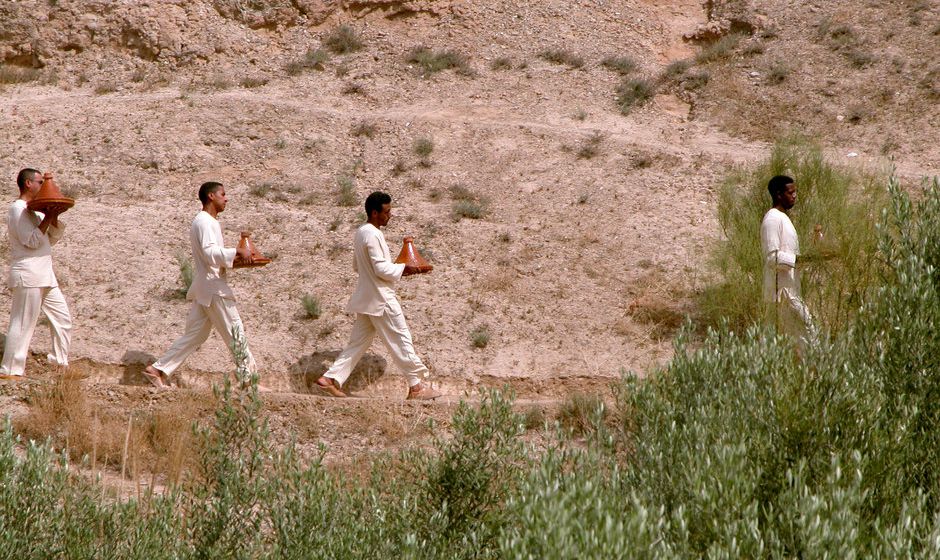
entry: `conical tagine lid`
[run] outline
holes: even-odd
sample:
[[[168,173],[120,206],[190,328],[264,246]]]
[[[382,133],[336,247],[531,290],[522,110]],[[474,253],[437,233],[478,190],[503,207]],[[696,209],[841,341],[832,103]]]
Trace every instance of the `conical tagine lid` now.
[[[28,209],[45,213],[54,212],[60,213],[72,207],[75,203],[74,199],[70,198],[64,196],[54,181],[52,173],[46,172],[43,176],[43,181],[40,189],[34,198],[26,204]]]
[[[403,240],[403,245],[400,253],[394,262],[405,264],[417,268],[419,273],[425,273],[433,271],[433,266],[426,261],[419,253],[414,244],[412,236],[406,236]]]
[[[239,249],[247,248],[252,256],[254,262],[246,263],[239,255],[234,258],[233,268],[237,268],[260,267],[270,263],[271,259],[264,256],[257,248],[250,238],[251,232],[243,231],[238,245]]]

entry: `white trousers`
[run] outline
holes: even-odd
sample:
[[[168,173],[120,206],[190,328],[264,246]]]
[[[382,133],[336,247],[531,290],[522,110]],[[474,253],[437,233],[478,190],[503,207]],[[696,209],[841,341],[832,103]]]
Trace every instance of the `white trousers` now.
[[[7,375],[23,375],[29,346],[40,312],[44,313],[49,320],[52,339],[52,353],[48,355],[49,362],[62,366],[68,366],[68,353],[70,344],[71,316],[64,296],[58,287],[12,287],[12,306],[2,362],[0,366],[0,373]]]
[[[802,298],[794,294],[788,289],[782,289],[779,293],[776,305],[777,321],[781,332],[791,337],[796,341],[798,353],[803,356],[808,345],[814,343],[816,336],[815,326],[810,313]]]
[[[376,332],[389,351],[397,367],[407,376],[410,387],[418,385],[430,372],[415,352],[410,331],[402,313],[387,309],[382,315],[377,316],[362,314],[357,314],[347,346],[336,359],[324,376],[335,380],[341,385],[345,383],[355,366],[370,346]]]
[[[233,300],[214,295],[209,306],[204,306],[194,301],[188,315],[183,335],[177,339],[158,361],[153,364],[154,368],[169,376],[182,364],[184,360],[207,340],[213,328],[218,332],[234,357],[233,340],[233,329],[244,338],[244,328]],[[245,354],[243,363],[235,363],[236,367],[246,367],[250,373],[257,373],[255,361],[245,341]]]

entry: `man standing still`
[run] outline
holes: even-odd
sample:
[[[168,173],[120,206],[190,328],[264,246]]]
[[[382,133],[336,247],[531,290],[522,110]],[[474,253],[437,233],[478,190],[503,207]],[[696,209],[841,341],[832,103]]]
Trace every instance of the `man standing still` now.
[[[381,228],[387,225],[392,215],[391,197],[383,192],[372,192],[365,201],[367,222],[358,228],[355,234],[353,268],[358,274],[357,287],[347,306],[347,312],[357,314],[348,344],[327,372],[315,382],[320,390],[327,395],[335,397],[349,396],[341,388],[358,362],[371,344],[374,335],[378,333],[399,369],[408,377],[409,389],[406,399],[429,400],[442,395],[424,382],[430,372],[414,351],[411,334],[394,290],[394,283],[403,276],[419,273],[415,267],[393,262]]]
[[[192,222],[190,236],[194,266],[192,283],[187,293],[187,299],[192,301],[184,332],[158,361],[144,369],[144,375],[153,386],[160,388],[168,387],[173,373],[191,353],[198,349],[209,336],[214,327],[235,357],[243,359],[242,363],[235,362],[238,368],[245,367],[252,374],[256,372],[256,365],[244,339],[244,328],[235,305],[235,297],[226,280],[226,270],[232,267],[236,254],[249,263],[253,262],[249,249],[225,248],[220,225],[217,217],[227,206],[227,197],[223,184],[216,182],[207,182],[200,186],[198,195],[203,207]],[[233,330],[240,344],[244,344],[244,357],[235,355]]]
[[[42,174],[37,170],[28,168],[20,171],[17,177],[19,196],[10,207],[8,214],[8,230],[10,249],[10,263],[8,286],[12,293],[12,305],[9,324],[0,371],[0,379],[22,379],[29,345],[40,311],[48,317],[52,338],[52,353],[48,355],[49,362],[65,368],[68,364],[68,354],[70,342],[71,316],[64,296],[60,290],[52,266],[51,246],[57,243],[64,233],[64,225],[59,222],[57,213],[42,214],[28,209],[27,205],[38,193],[42,184]]]
[[[772,178],[768,184],[768,189],[774,205],[765,215],[762,221],[760,234],[762,254],[764,259],[763,292],[764,301],[772,305],[775,323],[780,330],[796,340],[799,354],[803,355],[813,333],[814,328],[811,316],[801,296],[800,279],[796,265],[799,252],[799,242],[797,233],[788,215],[789,210],[796,204],[797,192],[794,180],[787,176],[779,175]]]

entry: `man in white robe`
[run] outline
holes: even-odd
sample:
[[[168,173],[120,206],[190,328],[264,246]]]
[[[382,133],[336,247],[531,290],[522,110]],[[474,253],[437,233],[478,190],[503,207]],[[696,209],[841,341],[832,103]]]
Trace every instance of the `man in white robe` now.
[[[232,268],[236,254],[249,263],[253,261],[248,249],[225,248],[220,225],[217,219],[218,214],[225,209],[227,202],[224,186],[217,182],[207,182],[200,187],[199,198],[204,206],[192,222],[190,236],[194,266],[192,282],[186,296],[192,303],[183,335],[175,341],[162,357],[144,370],[145,377],[157,388],[171,387],[173,373],[191,353],[198,349],[208,338],[214,327],[236,359],[236,367],[254,374],[258,370],[245,340],[244,328],[235,305],[235,297],[226,280],[226,270]],[[244,355],[238,356],[235,351],[235,340]]]
[[[415,267],[393,262],[381,228],[387,225],[391,217],[391,196],[382,192],[374,192],[366,199],[365,208],[368,221],[357,229],[354,239],[353,269],[358,273],[357,287],[347,306],[347,311],[356,315],[349,342],[326,373],[315,382],[323,394],[335,397],[349,396],[341,388],[360,359],[368,349],[376,333],[387,347],[395,364],[408,378],[409,389],[406,399],[429,400],[442,396],[425,382],[429,372],[414,350],[411,334],[394,290],[394,283],[403,276],[418,273]]]
[[[62,367],[67,367],[70,342],[71,316],[64,296],[60,290],[52,266],[51,246],[57,243],[64,233],[65,225],[59,222],[57,213],[44,214],[28,210],[27,205],[39,191],[42,183],[42,175],[38,170],[26,168],[20,171],[16,179],[20,195],[11,205],[8,214],[8,230],[10,250],[10,262],[8,286],[12,293],[12,305],[9,324],[0,371],[0,379],[23,379],[30,341],[41,310],[49,320],[52,339],[52,353],[47,356],[49,362]]]
[[[797,267],[797,258],[800,253],[798,235],[787,213],[796,204],[796,186],[792,178],[780,175],[772,178],[767,185],[774,205],[765,215],[762,221],[760,233],[762,254],[764,259],[763,290],[764,301],[772,307],[774,323],[780,331],[794,338],[801,356],[814,336],[814,327],[811,315],[800,294],[800,279]]]

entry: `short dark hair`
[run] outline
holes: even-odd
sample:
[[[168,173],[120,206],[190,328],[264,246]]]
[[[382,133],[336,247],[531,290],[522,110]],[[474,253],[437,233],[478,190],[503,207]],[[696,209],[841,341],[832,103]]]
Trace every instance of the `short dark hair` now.
[[[21,193],[25,190],[27,180],[32,180],[35,175],[41,175],[41,172],[35,169],[29,168],[25,168],[18,172],[16,181],[19,189]]]
[[[208,203],[209,199],[209,195],[214,192],[223,187],[221,183],[213,181],[209,181],[202,184],[199,190],[198,195],[200,202],[204,205]]]
[[[772,199],[775,201],[785,192],[787,185],[794,183],[794,181],[791,177],[783,175],[778,175],[771,178],[768,183],[768,191]]]
[[[381,212],[383,205],[391,203],[391,196],[385,192],[376,191],[367,196],[365,202],[365,209],[367,218],[371,217],[371,211]]]

